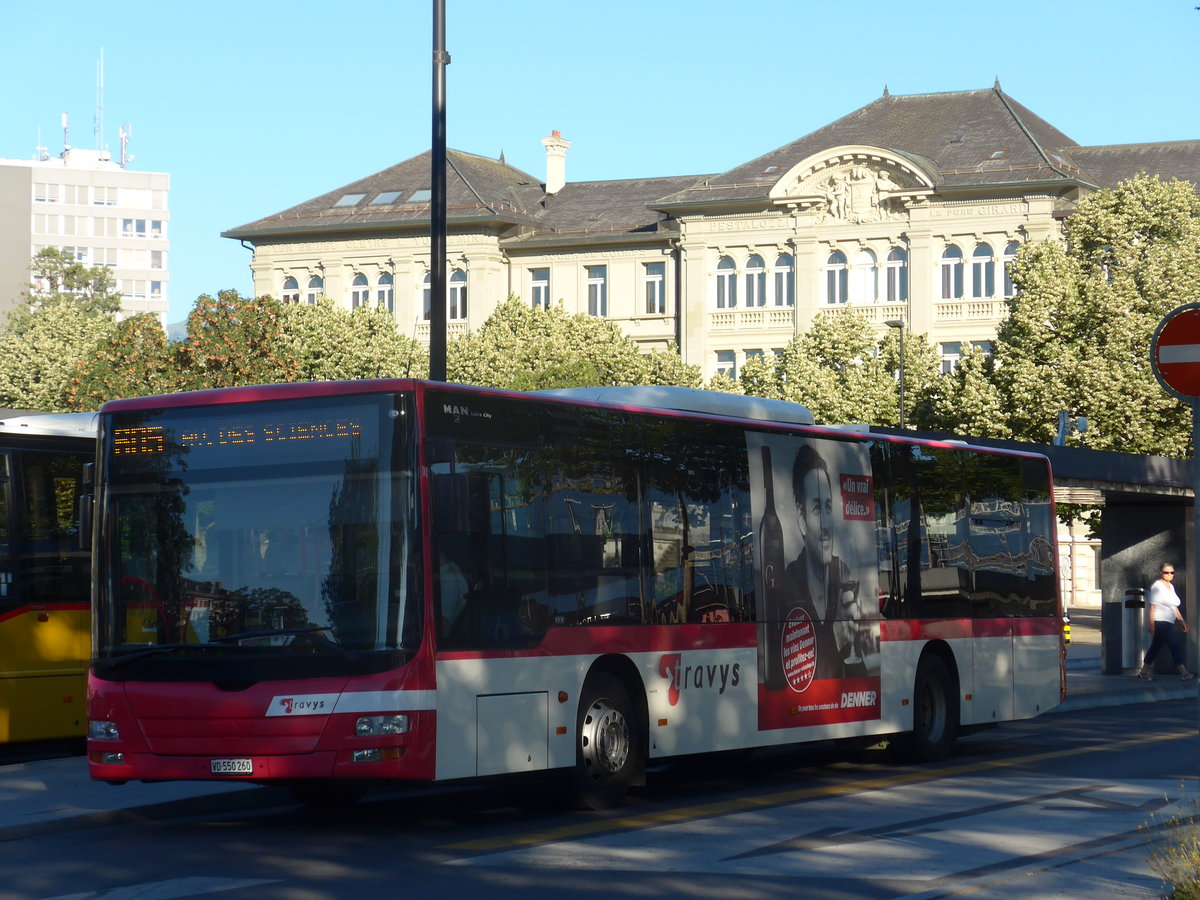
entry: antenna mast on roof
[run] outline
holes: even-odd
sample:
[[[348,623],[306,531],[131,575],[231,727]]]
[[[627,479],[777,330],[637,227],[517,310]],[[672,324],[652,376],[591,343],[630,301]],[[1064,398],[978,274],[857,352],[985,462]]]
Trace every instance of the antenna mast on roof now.
[[[97,65],[96,110],[94,124],[95,140],[96,144],[95,149],[99,151],[103,151],[103,123],[104,59],[104,52],[102,47]]]
[[[120,129],[120,166],[125,169],[134,158],[128,151],[128,146],[132,133],[132,127],[131,123],[125,123]]]

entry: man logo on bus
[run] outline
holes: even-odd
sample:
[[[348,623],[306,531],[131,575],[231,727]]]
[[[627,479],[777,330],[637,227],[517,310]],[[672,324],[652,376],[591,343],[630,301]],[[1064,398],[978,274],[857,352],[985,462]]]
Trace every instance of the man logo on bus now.
[[[723,695],[726,689],[738,686],[740,679],[740,663],[727,664],[684,665],[681,653],[660,656],[659,673],[668,683],[668,701],[671,706],[677,705],[683,689],[716,689],[719,695]]]

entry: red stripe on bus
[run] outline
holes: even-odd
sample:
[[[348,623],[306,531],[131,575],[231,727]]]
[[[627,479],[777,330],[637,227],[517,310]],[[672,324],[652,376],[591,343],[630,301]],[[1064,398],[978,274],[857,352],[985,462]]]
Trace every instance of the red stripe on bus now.
[[[25,605],[0,613],[0,622],[16,618],[26,614],[46,612],[90,610],[90,603],[55,603],[35,606],[31,605]]]

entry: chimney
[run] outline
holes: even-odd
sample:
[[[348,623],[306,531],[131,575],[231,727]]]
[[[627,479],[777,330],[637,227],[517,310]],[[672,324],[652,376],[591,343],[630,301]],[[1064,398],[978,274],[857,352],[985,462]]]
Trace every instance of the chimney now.
[[[565,184],[565,161],[566,151],[572,144],[568,141],[564,140],[558,130],[554,130],[551,136],[541,140],[547,152],[545,190],[547,194],[556,194]]]

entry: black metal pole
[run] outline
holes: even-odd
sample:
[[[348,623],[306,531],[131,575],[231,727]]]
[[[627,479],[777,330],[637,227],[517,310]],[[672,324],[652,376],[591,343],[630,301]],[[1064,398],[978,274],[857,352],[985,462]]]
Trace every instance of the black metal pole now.
[[[451,60],[445,48],[445,0],[433,0],[433,73],[431,170],[431,261],[430,358],[430,380],[445,381],[447,376],[447,323],[446,258],[447,231],[446,214],[446,67]]]

